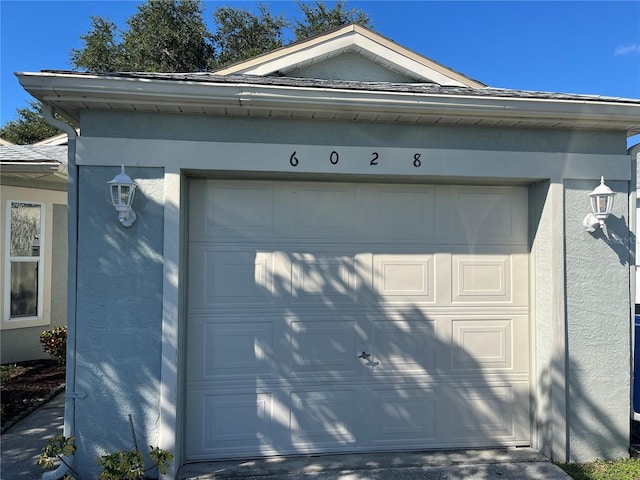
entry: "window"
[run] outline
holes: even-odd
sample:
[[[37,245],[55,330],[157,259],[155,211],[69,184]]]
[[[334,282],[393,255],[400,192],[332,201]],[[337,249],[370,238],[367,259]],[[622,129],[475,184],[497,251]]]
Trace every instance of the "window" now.
[[[8,205],[8,225],[7,232],[8,236],[7,243],[9,252],[7,269],[8,299],[9,320],[19,319],[37,318],[42,316],[43,284],[43,241],[43,205],[39,203],[34,203],[10,201]]]

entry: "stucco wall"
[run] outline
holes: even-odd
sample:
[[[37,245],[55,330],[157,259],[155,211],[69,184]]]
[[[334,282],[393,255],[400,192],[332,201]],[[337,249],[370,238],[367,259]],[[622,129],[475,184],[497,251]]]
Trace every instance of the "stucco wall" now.
[[[516,158],[519,152],[553,153],[554,179],[541,176],[524,180],[531,184],[532,304],[532,384],[534,435],[532,445],[558,460],[575,460],[624,455],[628,443],[629,395],[629,270],[625,259],[627,202],[624,193],[619,194],[610,227],[617,239],[608,243],[583,231],[582,219],[589,209],[587,195],[598,181],[562,181],[576,172],[589,176],[616,163],[626,165],[619,157],[627,152],[623,133],[551,130],[401,125],[273,119],[222,118],[187,115],[87,111],[83,115],[83,137],[116,139],[107,155],[120,161],[129,154],[175,171],[196,157],[191,147],[198,146],[205,154],[201,164],[214,171],[219,163],[250,165],[252,159],[228,157],[226,152],[210,147],[207,142],[263,142],[269,144],[378,146],[444,149],[454,154],[458,148],[481,153],[506,152]],[[162,316],[162,168],[127,167],[127,171],[143,188],[134,205],[141,218],[129,231],[121,228],[109,202],[105,183],[117,173],[117,167],[86,166],[96,159],[112,161],[79,138],[80,171],[78,289],[79,391],[88,393],[87,398],[78,401],[78,432],[79,456],[87,469],[93,468],[93,459],[104,449],[117,449],[130,444],[126,414],[132,411],[140,442],[154,443],[158,435],[161,324]],[[473,156],[473,173],[493,182],[505,164],[479,161]],[[627,192],[628,182],[614,180],[609,185],[618,192]],[[452,166],[435,162],[429,166],[446,176]],[[604,272],[605,283],[593,283],[593,272]],[[570,154],[603,154],[581,164],[582,156]],[[254,161],[269,162],[260,151]],[[381,181],[399,178],[387,174]],[[410,181],[427,181],[417,176]]]
[[[552,297],[553,293],[552,254],[552,229],[549,182],[538,182],[530,188],[530,234],[532,255],[530,266],[531,315],[534,320],[532,324],[532,349],[535,361],[532,366],[532,387],[540,393],[534,397],[532,417],[534,422],[534,447],[541,449],[543,454],[553,458],[552,441],[554,433],[554,425],[550,393],[552,389],[553,351]]]
[[[137,222],[129,229],[122,228],[111,204],[106,183],[120,171],[117,167],[79,167],[79,189],[77,325],[77,369],[76,392],[85,397],[76,401],[76,422],[77,468],[87,478],[95,478],[97,456],[105,452],[130,448],[132,444],[128,415],[132,415],[140,447],[157,444],[158,430],[160,383],[162,300],[163,191],[163,171],[159,169],[140,169],[130,168],[126,171],[138,185],[134,207],[138,216]]]
[[[543,152],[574,152],[616,154],[627,154],[626,137],[615,132],[584,132],[555,129],[549,130],[523,128],[519,129],[481,127],[370,123],[365,121],[349,122],[304,119],[219,117],[196,115],[182,115],[138,112],[134,113],[86,111],[82,113],[83,136],[177,140],[189,140],[211,142],[288,143],[298,144],[330,145],[405,146],[429,148]]]
[[[567,180],[565,184],[566,278],[567,357],[569,421],[569,453],[571,461],[577,461],[626,456],[629,443],[630,385],[630,273],[629,231],[628,182],[606,181],[616,193],[614,209],[606,224],[606,230],[598,230],[592,234],[587,233],[582,226],[583,217],[590,211],[588,195],[599,182]]]

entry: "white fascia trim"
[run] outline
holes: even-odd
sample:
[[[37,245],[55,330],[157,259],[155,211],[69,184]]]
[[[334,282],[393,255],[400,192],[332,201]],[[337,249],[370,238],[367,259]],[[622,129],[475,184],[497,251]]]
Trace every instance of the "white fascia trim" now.
[[[262,109],[280,109],[361,113],[436,115],[485,119],[541,120],[569,120],[579,125],[589,126],[594,123],[627,125],[631,129],[640,129],[640,105],[608,101],[525,98],[428,94],[409,92],[374,91],[239,83],[215,83],[137,78],[127,78],[55,73],[19,73],[18,77],[22,86],[36,98],[52,104],[103,104],[105,109],[113,109],[118,105],[152,104],[169,106],[234,107]]]
[[[14,163],[4,162],[0,162],[0,165],[3,173],[11,172],[12,173],[37,173],[42,172],[55,174],[61,170],[61,164],[43,163],[18,162]]]
[[[343,52],[362,49],[365,57],[373,59],[378,56],[382,65],[392,63],[404,70],[406,75],[438,82],[442,81],[441,85],[463,85],[479,88],[487,87],[484,84],[448,68],[422,55],[412,51],[378,34],[357,25],[349,25],[335,31],[302,42],[298,42],[266,54],[218,70],[214,72],[221,75],[238,74],[246,74],[267,75],[277,71],[288,71],[307,64],[312,64]]]
[[[297,50],[274,59],[234,72],[235,73],[265,76],[278,71],[289,71],[298,67],[323,61],[330,57],[339,55],[346,52],[353,51],[359,53],[365,52],[364,57],[382,65],[389,64],[393,65],[392,69],[424,81],[429,81],[448,86],[476,86],[476,82],[464,83],[425,65],[366,37],[352,33],[311,46],[305,49]]]

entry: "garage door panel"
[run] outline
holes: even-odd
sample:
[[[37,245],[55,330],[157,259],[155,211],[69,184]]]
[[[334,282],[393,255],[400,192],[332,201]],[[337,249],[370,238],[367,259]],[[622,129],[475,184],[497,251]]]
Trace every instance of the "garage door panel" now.
[[[526,256],[521,254],[497,255],[481,251],[473,254],[452,254],[451,259],[452,287],[452,304],[476,304],[493,303],[505,306],[510,305],[526,305],[527,301],[526,292],[522,293],[523,287],[527,282],[527,271]]]
[[[452,238],[455,242],[470,245],[499,243],[508,244],[527,244],[527,216],[521,213],[526,210],[527,200],[526,189],[508,188],[451,187],[451,197]]]
[[[451,346],[450,353],[452,373],[462,373],[476,371],[492,372],[496,371],[519,372],[527,372],[529,364],[529,349],[528,344],[519,340],[526,337],[528,330],[528,324],[527,317],[523,315],[514,315],[492,316],[486,315],[451,319]]]
[[[346,321],[335,321],[329,318],[317,318],[313,320],[290,320],[289,347],[291,354],[290,373],[295,376],[302,377],[316,374],[327,375],[351,375],[360,370],[356,353],[361,342],[358,332],[356,320]]]
[[[278,322],[278,317],[254,316],[251,322],[243,322],[241,317],[234,315],[214,316],[194,317],[187,332],[187,342],[192,353],[192,357],[200,360],[191,362],[187,374],[187,381],[201,382],[211,380],[217,376],[232,376],[236,378],[247,375],[253,378],[257,376],[263,377],[274,374],[269,366],[274,360],[276,349],[275,341],[276,335],[280,336]]]
[[[375,190],[368,188],[360,188],[358,192],[357,229],[359,240],[364,241],[376,241],[408,243],[423,242],[434,237],[432,226],[434,224],[436,189],[427,187],[407,186],[380,186]]]
[[[292,283],[292,302],[297,304],[312,303],[320,303],[324,305],[346,302],[353,303],[356,297],[357,279],[354,268],[354,262],[353,253],[337,252],[307,252],[303,253],[293,252],[289,254],[291,263]]]
[[[272,232],[274,224],[274,192],[271,186],[263,184],[232,183],[223,184],[217,183],[207,190],[207,197],[204,205],[205,211],[205,235],[221,238],[227,237],[251,239],[258,235],[264,235]]]
[[[427,443],[434,443],[437,439],[437,395],[434,389],[427,386],[400,386],[398,387],[374,387],[371,396],[371,411],[375,412],[370,416],[370,434],[371,443],[377,445],[414,444],[416,440]]]
[[[187,408],[202,412],[202,416],[197,420],[189,417],[187,427],[190,433],[187,440],[187,452],[191,455],[217,456],[242,452],[249,452],[256,454],[268,449],[273,440],[274,424],[274,400],[272,394],[251,392],[239,393],[224,393],[208,391],[195,391],[187,397]]]
[[[276,274],[276,255],[271,251],[241,250],[237,248],[217,249],[205,246],[192,247],[189,265],[192,278],[189,289],[189,303],[194,308],[203,308],[218,307],[224,304],[274,304],[273,285],[273,279]]]
[[[528,413],[527,404],[519,404],[514,393],[514,385],[488,385],[477,384],[477,385],[451,389],[448,393],[450,405],[448,418],[449,422],[446,426],[447,436],[453,440],[470,441],[490,445],[492,441],[496,444],[501,441],[507,444],[520,441],[528,441],[528,435],[522,438],[523,430],[516,427],[517,409],[524,410]]]
[[[372,344],[372,359],[375,363],[373,370],[374,374],[382,373],[386,374],[390,373],[420,375],[433,375],[436,371],[437,366],[436,362],[438,346],[438,340],[435,335],[435,321],[415,316],[393,316],[387,317],[380,316],[371,319],[373,327]]]
[[[357,416],[357,393],[355,389],[334,389],[326,385],[322,390],[300,390],[291,392],[291,441],[293,448],[307,447],[311,446],[321,450],[328,445],[332,446],[353,444],[356,440],[355,428]]]
[[[435,303],[435,263],[433,255],[415,254],[373,254],[374,269],[373,274],[373,282],[374,292],[382,302],[403,303]]]
[[[246,323],[218,323],[205,325],[203,341],[205,345],[205,370],[202,377],[210,377],[215,375],[226,374],[257,373],[262,374],[269,372],[267,360],[273,356],[274,348],[273,326],[271,322],[256,322]]]
[[[318,184],[301,182],[282,184],[278,190],[276,206],[276,233],[280,238],[299,239],[306,241],[326,240],[353,241],[353,227],[356,221],[356,193],[346,185]]]

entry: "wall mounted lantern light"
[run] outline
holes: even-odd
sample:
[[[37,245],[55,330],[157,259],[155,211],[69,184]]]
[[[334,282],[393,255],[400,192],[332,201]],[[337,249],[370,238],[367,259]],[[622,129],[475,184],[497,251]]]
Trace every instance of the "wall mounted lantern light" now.
[[[613,201],[614,193],[604,182],[604,177],[601,177],[600,185],[599,185],[589,194],[592,213],[588,214],[583,221],[583,225],[587,232],[594,232],[598,227],[603,228],[605,223],[605,221],[610,214],[613,206]]]
[[[130,227],[135,223],[137,216],[131,207],[135,195],[136,185],[130,177],[125,172],[124,165],[122,165],[120,173],[114,177],[111,181],[107,182],[110,188],[110,193],[112,202],[117,212],[120,223],[125,227]]]

